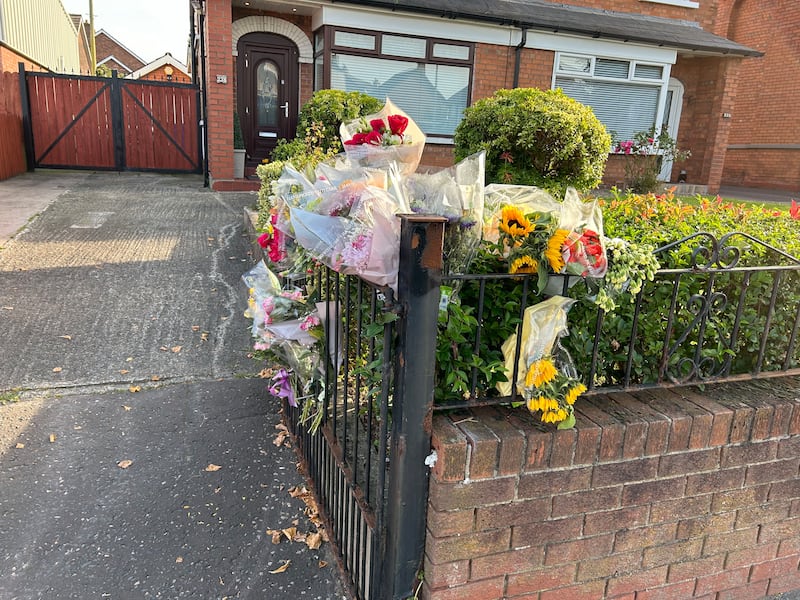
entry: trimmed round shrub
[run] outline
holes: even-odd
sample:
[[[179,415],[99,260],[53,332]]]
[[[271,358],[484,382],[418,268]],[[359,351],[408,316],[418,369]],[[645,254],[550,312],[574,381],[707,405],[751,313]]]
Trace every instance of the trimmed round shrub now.
[[[383,107],[384,102],[362,92],[346,92],[339,90],[328,89],[316,91],[300,110],[296,135],[297,139],[302,140],[307,144],[319,147],[324,153],[331,149],[335,152],[340,152],[342,148],[341,141],[339,137],[339,127],[342,122],[377,112]]]
[[[569,97],[560,90],[542,90],[534,88],[518,88],[510,90],[499,90],[491,97],[480,100],[464,111],[464,118],[455,131],[455,157],[457,161],[480,150],[486,150],[486,183],[505,183],[538,186],[560,197],[569,185],[583,192],[599,186],[611,146],[611,137],[590,108]]]

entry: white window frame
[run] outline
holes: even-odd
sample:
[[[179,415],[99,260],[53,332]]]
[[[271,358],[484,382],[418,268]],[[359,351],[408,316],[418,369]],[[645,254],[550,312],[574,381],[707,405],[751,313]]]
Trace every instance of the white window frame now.
[[[655,130],[660,130],[663,124],[663,113],[667,95],[667,90],[670,78],[671,64],[669,63],[650,60],[641,60],[634,58],[622,58],[618,56],[609,56],[605,55],[558,51],[555,55],[551,83],[551,89],[556,89],[557,77],[569,77],[575,79],[583,79],[588,81],[621,82],[628,82],[637,86],[646,85],[659,88],[659,94],[655,114]],[[594,75],[597,59],[605,59],[617,61],[623,60],[629,62],[628,74],[627,78],[606,77]],[[588,73],[583,73],[560,69],[561,56],[590,60],[590,68]],[[657,66],[662,68],[661,79],[635,77],[636,65]]]

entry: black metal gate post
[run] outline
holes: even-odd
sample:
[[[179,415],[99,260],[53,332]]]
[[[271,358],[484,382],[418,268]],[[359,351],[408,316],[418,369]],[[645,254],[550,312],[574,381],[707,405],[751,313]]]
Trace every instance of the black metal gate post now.
[[[442,269],[443,245],[445,218],[422,215],[402,215],[398,283],[398,300],[402,310],[402,317],[397,324],[398,340],[392,414],[392,440],[385,531],[383,538],[383,574],[378,588],[386,600],[403,600],[414,595],[415,580],[421,565],[424,550],[429,469],[424,462],[430,452],[435,366],[435,355]]]
[[[30,114],[30,101],[28,93],[25,69],[25,63],[18,63],[21,108],[26,160],[27,166],[27,171],[33,172],[35,165],[35,156],[31,117]]]
[[[125,170],[126,161],[125,140],[125,134],[122,101],[122,81],[118,78],[118,74],[117,70],[112,70],[110,97],[114,151],[114,155],[115,169],[119,171]]]

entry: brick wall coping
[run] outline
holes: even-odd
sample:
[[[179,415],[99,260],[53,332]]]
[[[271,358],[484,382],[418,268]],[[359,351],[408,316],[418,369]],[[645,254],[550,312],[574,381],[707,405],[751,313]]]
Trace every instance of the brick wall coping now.
[[[564,431],[541,423],[523,408],[491,407],[436,414],[433,421],[433,446],[439,456],[431,474],[440,482],[459,482],[513,475],[528,471],[566,468],[738,444],[800,434],[800,377],[772,379],[694,388],[657,389],[632,393],[613,393],[580,398],[576,403],[576,427]]]

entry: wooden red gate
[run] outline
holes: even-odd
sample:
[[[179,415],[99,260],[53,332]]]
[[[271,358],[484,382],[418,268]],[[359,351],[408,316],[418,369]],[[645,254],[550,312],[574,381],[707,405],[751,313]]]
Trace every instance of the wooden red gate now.
[[[109,78],[28,72],[24,74],[26,81],[28,115],[26,140],[29,158],[36,167],[111,170],[155,171],[177,173],[200,173],[202,169],[197,111],[199,94],[197,86],[157,81],[129,80],[118,78],[115,73]]]

